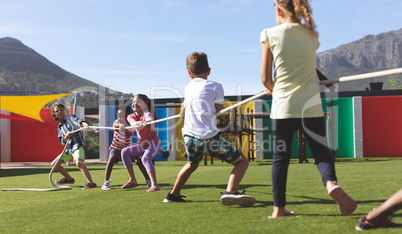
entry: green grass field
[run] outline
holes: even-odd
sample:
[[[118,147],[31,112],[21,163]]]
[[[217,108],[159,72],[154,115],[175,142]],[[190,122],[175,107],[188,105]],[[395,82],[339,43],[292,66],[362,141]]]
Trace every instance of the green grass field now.
[[[213,165],[201,165],[188,181],[182,192],[188,202],[167,204],[162,202],[167,193],[172,187],[178,173],[185,161],[169,162],[156,162],[156,170],[159,184],[163,190],[147,194],[145,180],[135,166],[135,173],[141,186],[126,190],[119,189],[129,178],[122,163],[116,164],[112,174],[112,189],[108,191],[101,190],[104,174],[105,164],[87,164],[98,189],[81,190],[85,182],[83,175],[74,165],[66,168],[76,180],[71,190],[46,192],[26,191],[0,191],[0,233],[9,233],[132,233],[355,233],[354,228],[359,218],[377,206],[402,187],[402,158],[366,158],[359,159],[337,160],[336,167],[339,184],[353,197],[358,201],[358,208],[351,216],[342,216],[323,186],[317,169],[312,162],[302,165],[293,160],[289,169],[287,200],[287,208],[294,211],[297,215],[270,220],[266,218],[272,213],[271,170],[271,160],[260,160],[252,162],[239,188],[256,197],[257,202],[253,207],[245,208],[238,206],[222,206],[219,201],[221,194],[225,189],[232,166],[215,160]],[[23,169],[0,169],[0,188],[51,188],[48,178],[50,167]],[[378,233],[401,233],[402,229],[384,229],[374,231]],[[394,222],[402,222],[402,210],[394,214]],[[53,181],[61,176],[56,171],[53,175]]]

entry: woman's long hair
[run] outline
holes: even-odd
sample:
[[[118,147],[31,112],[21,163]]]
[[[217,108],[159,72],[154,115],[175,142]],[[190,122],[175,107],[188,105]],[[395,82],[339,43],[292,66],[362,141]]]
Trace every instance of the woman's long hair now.
[[[139,98],[145,102],[147,106],[148,112],[149,110],[153,118],[153,120],[157,120],[157,117],[156,112],[154,108],[153,102],[144,94],[137,94],[136,97]]]
[[[294,19],[301,23],[302,19],[304,19],[304,25],[317,37],[318,37],[318,33],[316,30],[316,26],[313,19],[312,14],[312,10],[308,1],[309,0],[274,0],[275,4],[276,5],[282,10],[287,11],[284,13],[287,13],[291,15]]]

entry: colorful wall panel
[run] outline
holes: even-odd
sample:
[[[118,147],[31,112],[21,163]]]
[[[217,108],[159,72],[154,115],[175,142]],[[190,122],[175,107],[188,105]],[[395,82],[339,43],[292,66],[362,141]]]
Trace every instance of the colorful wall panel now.
[[[57,127],[59,122],[53,120],[50,114],[50,108],[43,108],[40,113],[43,122],[35,121],[11,120],[11,134],[10,138],[11,148],[11,162],[48,162],[52,161],[60,154],[64,147],[58,140],[57,135]],[[71,108],[69,112],[73,112]]]
[[[402,157],[402,96],[385,96],[381,97],[362,97],[363,134],[363,151],[364,157]]]
[[[335,120],[335,141],[334,148],[336,152],[336,157],[341,158],[354,158],[353,123],[353,102],[352,98],[339,98],[334,100]],[[272,133],[263,133],[264,145],[264,158],[269,159],[273,158],[274,145],[273,144],[273,137]],[[298,140],[297,133],[295,133],[293,138],[292,145],[292,151],[291,158],[299,158],[298,144]],[[270,113],[271,105],[272,100],[263,101],[263,113]],[[324,112],[330,112],[328,105],[330,101],[329,99],[322,99],[322,104]],[[272,129],[271,119],[263,119],[263,125],[265,129]],[[326,118],[327,138],[329,142],[330,131],[328,118]],[[312,158],[311,152],[308,146],[307,148],[307,154],[308,158]]]

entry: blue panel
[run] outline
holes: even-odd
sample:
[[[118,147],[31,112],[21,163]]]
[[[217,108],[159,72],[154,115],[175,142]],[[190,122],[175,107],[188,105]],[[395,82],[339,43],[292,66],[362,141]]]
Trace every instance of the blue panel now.
[[[161,142],[162,150],[168,150],[168,146],[167,125],[167,121],[164,121],[157,124],[156,125],[157,132]],[[108,114],[109,121],[108,126],[112,126],[117,117],[115,110],[116,106],[109,106],[109,116]],[[158,119],[162,119],[167,117],[167,108],[157,108],[156,111],[157,117]],[[155,158],[155,161],[166,161],[168,160],[161,157],[161,153],[158,153]],[[137,144],[138,142],[137,134],[135,133],[134,132],[132,139],[133,145]],[[111,129],[109,132],[109,146],[112,142],[114,133]],[[131,114],[134,113],[134,112],[131,107]]]
[[[162,150],[168,150],[168,145],[167,126],[167,121],[165,121],[158,123],[156,126],[157,132],[160,139],[161,143]],[[158,119],[162,119],[167,117],[167,108],[155,108],[157,116]],[[160,153],[155,157],[155,161],[166,161],[168,160],[161,157],[161,153]]]

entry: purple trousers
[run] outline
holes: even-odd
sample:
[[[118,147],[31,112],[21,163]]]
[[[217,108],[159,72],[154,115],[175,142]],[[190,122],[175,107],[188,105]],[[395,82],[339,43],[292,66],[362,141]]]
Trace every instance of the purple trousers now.
[[[124,148],[121,153],[123,162],[125,167],[131,167],[133,166],[132,157],[136,157],[141,158],[141,160],[143,164],[147,171],[147,172],[154,171],[155,171],[155,168],[152,162],[156,155],[160,152],[161,148],[161,144],[151,144],[146,147],[141,146],[137,144],[137,145],[132,146]]]

